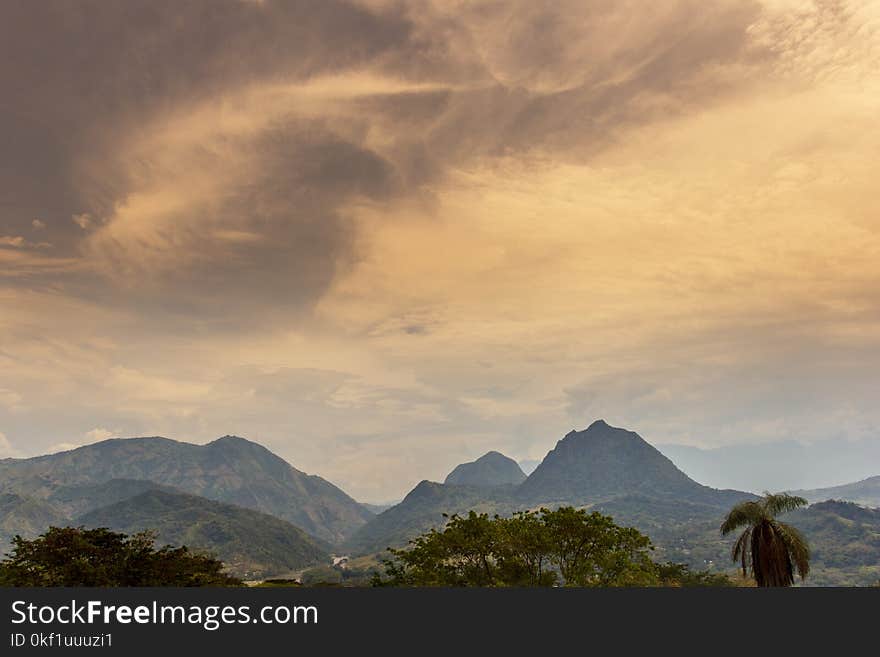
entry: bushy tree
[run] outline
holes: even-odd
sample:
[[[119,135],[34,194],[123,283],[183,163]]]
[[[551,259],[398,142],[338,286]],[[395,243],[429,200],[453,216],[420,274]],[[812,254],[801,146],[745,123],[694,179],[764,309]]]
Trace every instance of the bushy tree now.
[[[549,586],[558,583],[568,586],[621,586],[656,585],[661,583],[649,554],[652,547],[649,539],[634,529],[617,526],[610,517],[568,507],[555,510],[542,509],[538,512],[518,513],[509,518],[493,517],[471,511],[467,516],[452,515],[442,530],[433,530],[413,540],[407,549],[391,550],[392,559],[384,561],[387,579],[376,576],[374,584],[405,586]]]
[[[552,586],[559,580],[551,562],[552,544],[541,515],[533,511],[517,512],[510,518],[495,517],[495,521],[499,539],[497,543],[497,557],[502,580],[510,585],[527,586]]]
[[[562,507],[554,511],[542,509],[542,521],[552,548],[550,556],[567,585],[582,586],[626,586],[649,585],[657,583],[654,565],[649,556],[649,551],[653,549],[649,538],[633,528],[620,527],[614,523],[612,518],[597,512],[588,513],[584,510],[571,507]]]
[[[498,539],[497,524],[485,514],[478,514],[472,511],[465,517],[454,515],[449,517],[446,527],[441,531],[434,529],[411,541],[408,550],[390,550],[394,558],[384,562],[390,579],[388,583],[397,585],[438,586],[491,586],[499,583],[499,570],[496,558]]]
[[[13,548],[7,559],[0,563],[0,585],[40,587],[81,586],[233,586],[242,584],[239,580],[223,572],[224,564],[211,555],[191,552],[187,547],[169,547],[155,548],[155,535],[147,531],[129,536],[103,528],[93,529],[66,527],[53,527],[36,539],[27,540],[17,535],[13,540]]]

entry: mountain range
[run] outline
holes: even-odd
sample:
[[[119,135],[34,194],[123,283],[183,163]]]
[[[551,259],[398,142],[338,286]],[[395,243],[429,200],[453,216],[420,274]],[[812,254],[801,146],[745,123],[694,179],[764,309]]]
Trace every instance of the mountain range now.
[[[756,498],[751,492],[716,489],[699,484],[633,431],[612,427],[600,419],[584,430],[569,432],[520,485],[494,485],[491,476],[469,478],[466,485],[422,481],[397,505],[381,513],[358,530],[345,544],[353,554],[382,554],[387,547],[400,547],[416,536],[432,528],[443,527],[446,514],[476,512],[506,515],[518,510],[569,505],[596,510],[613,517],[620,524],[634,526],[650,536],[656,548],[655,559],[689,564],[696,568],[723,572],[731,570],[730,550],[734,537],[721,537],[718,526],[730,507],[738,501]],[[842,502],[822,502],[791,515],[792,522],[806,531],[817,556],[812,581],[817,584],[872,584],[880,578],[880,517],[872,510]]]
[[[499,452],[490,452],[472,462],[459,465],[440,483],[423,480],[398,503],[387,507],[360,504],[321,477],[303,473],[262,446],[230,435],[203,446],[156,437],[111,440],[48,456],[0,461],[0,549],[16,532],[31,538],[53,525],[105,526],[123,532],[156,530],[159,542],[215,551],[235,573],[252,579],[296,571],[313,564],[328,563],[330,550],[370,560],[432,528],[442,527],[448,515],[473,511],[504,515],[520,510],[569,505],[601,511],[620,524],[634,526],[650,536],[656,548],[654,558],[719,571],[731,571],[730,548],[733,537],[722,537],[717,527],[733,503],[755,497],[752,492],[708,487],[687,476],[673,461],[634,432],[611,426],[599,419],[584,430],[566,434],[527,477],[518,464]],[[800,492],[816,504],[791,514],[791,521],[807,533],[815,554],[813,584],[869,584],[880,579],[880,512],[839,499],[870,505],[878,501],[879,476],[848,485]]]
[[[377,515],[357,531],[344,545],[354,553],[380,552],[387,547],[399,547],[422,532],[443,525],[445,514],[464,513],[472,509],[479,512],[508,514],[518,510],[565,505],[594,506],[616,503],[623,520],[644,502],[665,502],[666,513],[657,518],[666,524],[688,508],[687,518],[718,518],[722,511],[737,501],[754,497],[751,493],[711,489],[690,479],[668,459],[634,432],[612,427],[600,419],[581,432],[572,431],[559,441],[534,471],[519,485],[493,485],[494,477],[484,469],[485,480],[471,475],[466,486],[449,483],[453,474],[462,472],[458,466],[442,484],[422,481],[397,505]],[[639,503],[621,506],[626,500]]]

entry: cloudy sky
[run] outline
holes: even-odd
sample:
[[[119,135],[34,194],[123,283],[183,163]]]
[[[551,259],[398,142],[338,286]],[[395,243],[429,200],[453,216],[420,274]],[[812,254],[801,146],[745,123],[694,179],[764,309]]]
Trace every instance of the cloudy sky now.
[[[364,501],[396,499],[422,478],[441,478],[457,463],[496,448],[518,459],[539,458],[566,432],[599,418],[637,430],[650,442],[713,446],[791,439],[880,440],[880,206],[877,201],[880,146],[880,3],[875,0],[675,0],[510,1],[417,0],[32,2],[0,3],[0,457],[33,455],[115,436],[162,435],[198,443],[231,433],[260,441],[305,471],[321,474]]]

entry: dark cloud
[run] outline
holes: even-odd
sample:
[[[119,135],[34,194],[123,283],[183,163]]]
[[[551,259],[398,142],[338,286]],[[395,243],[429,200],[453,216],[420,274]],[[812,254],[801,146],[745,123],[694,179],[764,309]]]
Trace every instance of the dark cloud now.
[[[535,152],[579,160],[590,157],[631,127],[660,119],[710,100],[744,77],[714,76],[718,66],[747,64],[747,29],[759,10],[753,2],[676,3],[643,20],[640,2],[477,2],[451,13],[426,3],[382,3],[379,9],[353,2],[136,1],[123,3],[4,3],[0,12],[0,73],[5,101],[0,106],[0,234],[21,235],[39,218],[57,257],[82,256],[101,265],[64,282],[72,293],[100,301],[236,324],[236,315],[284,315],[305,309],[325,292],[340,267],[356,258],[355,231],[344,210],[354,198],[386,203],[437,186],[450,169],[512,153]],[[322,118],[304,117],[292,100],[288,112],[266,121],[245,136],[218,131],[189,146],[180,172],[162,160],[165,143],[146,153],[125,145],[153,138],[153,132],[194,108],[234,106],[250,88],[303,84],[327,74],[349,74],[367,71],[427,87],[397,92],[377,89],[340,102],[345,107]],[[161,200],[160,187],[202,168],[228,173],[229,181],[213,198],[142,215],[139,228],[102,225],[148,193]],[[248,158],[248,171],[238,177],[229,156]],[[86,227],[71,218],[86,214],[92,219]],[[39,277],[29,271],[26,280],[37,286]]]
[[[76,227],[69,225],[70,215],[84,211],[102,214],[128,192],[124,182],[105,170],[103,180],[82,171],[81,161],[105,158],[119,140],[141,129],[158,114],[174,111],[179,103],[225,93],[239,85],[274,79],[294,80],[362,64],[407,41],[407,21],[390,14],[377,14],[343,1],[256,3],[233,0],[179,3],[171,1],[136,0],[109,4],[101,2],[58,3],[6,2],[0,9],[0,67],[4,101],[0,105],[0,169],[2,176],[0,226],[22,227],[38,215],[70,240],[76,238]]]

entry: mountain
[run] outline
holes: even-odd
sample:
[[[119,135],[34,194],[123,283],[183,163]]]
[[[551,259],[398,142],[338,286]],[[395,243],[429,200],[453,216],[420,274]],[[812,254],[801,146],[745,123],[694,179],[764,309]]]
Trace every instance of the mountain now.
[[[212,551],[225,563],[230,572],[247,579],[283,574],[329,561],[329,546],[318,541],[290,523],[270,515],[192,495],[154,488],[140,494],[91,511],[76,518],[74,524],[89,527],[105,527],[129,534],[147,530],[157,530],[157,545],[185,546]]]
[[[868,507],[880,508],[880,476],[874,476],[857,482],[826,488],[807,490],[801,490],[794,492],[813,502],[817,502],[825,500],[841,500],[853,502]]]
[[[523,483],[492,488],[460,485],[423,481],[410,492],[401,503],[379,514],[356,532],[345,545],[353,554],[363,554],[405,545],[407,541],[432,528],[441,527],[445,522],[444,514],[465,513],[470,510],[492,514],[509,515],[515,511],[565,505],[593,508],[612,515],[618,521],[644,530],[655,539],[661,553],[702,567],[723,557],[729,549],[729,542],[719,536],[718,526],[726,510],[735,503],[754,496],[748,493],[712,489],[693,481],[636,433],[612,427],[600,419],[583,431],[568,433]],[[681,533],[687,527],[697,541],[692,545],[681,541]]]
[[[148,530],[157,531],[159,544],[183,545],[215,552],[234,574],[247,578],[282,574],[328,561],[329,546],[288,522],[270,515],[184,493],[167,486],[144,480],[114,479],[98,484],[76,484],[58,487],[44,500],[10,493],[0,494],[0,547],[4,552],[10,547],[12,537],[17,534],[33,539],[51,526],[71,526],[107,527],[127,533]]]
[[[779,519],[798,528],[808,540],[811,550],[811,572],[806,583],[811,586],[868,586],[880,581],[880,510],[865,508],[849,502],[825,501],[784,515]],[[712,507],[684,502],[626,496],[595,506],[597,510],[613,517],[618,523],[635,527],[650,536],[656,547],[654,560],[687,563],[696,568],[725,572],[736,568],[730,558],[731,547],[738,534],[721,536],[718,529],[722,515]]]
[[[332,484],[317,476],[304,474],[262,446],[239,437],[227,436],[204,445],[180,442],[160,437],[113,439],[85,446],[66,452],[26,459],[8,459],[0,462],[0,490],[38,499],[47,499],[63,487],[104,483],[112,479],[147,480],[211,499],[271,514],[290,522],[322,540],[340,542],[374,515]]]
[[[518,485],[525,480],[526,476],[514,460],[496,451],[491,451],[474,461],[458,465],[446,478],[443,483],[447,484],[480,487],[491,487],[507,485]]]
[[[626,495],[591,506],[589,510],[595,510],[612,517],[619,525],[635,527],[650,537],[655,547],[653,558],[659,562],[685,563],[697,569],[709,569],[724,572],[733,569],[730,554],[735,537],[720,535],[719,527],[727,509],[712,505],[662,498],[656,498],[637,495]]]
[[[850,502],[830,500],[809,506],[786,515],[783,519],[798,528],[808,539],[811,549],[811,574],[808,579],[809,584],[815,586],[870,586],[880,581],[880,510],[866,508]]]
[[[444,514],[466,513],[471,510],[483,513],[511,513],[516,509],[508,487],[490,488],[442,484],[425,480],[421,482],[398,504],[377,515],[353,535],[346,544],[346,548],[355,554],[383,552],[389,547],[402,547],[411,539],[431,529],[445,524]]]
[[[842,481],[856,481],[878,474],[877,465],[880,461],[880,440],[872,439],[851,440],[841,437],[806,444],[790,440],[755,444],[733,445],[708,449],[674,444],[657,445],[658,449],[691,477],[705,484],[721,488],[733,488],[755,492],[820,488],[834,485]]]
[[[598,420],[582,431],[572,431],[559,441],[516,492],[516,497],[526,503],[551,503],[580,505],[608,500],[625,495],[637,495],[721,506],[731,504],[750,495],[736,491],[721,491],[698,484],[682,472],[666,457],[635,433],[624,429],[612,427],[602,420]]]

